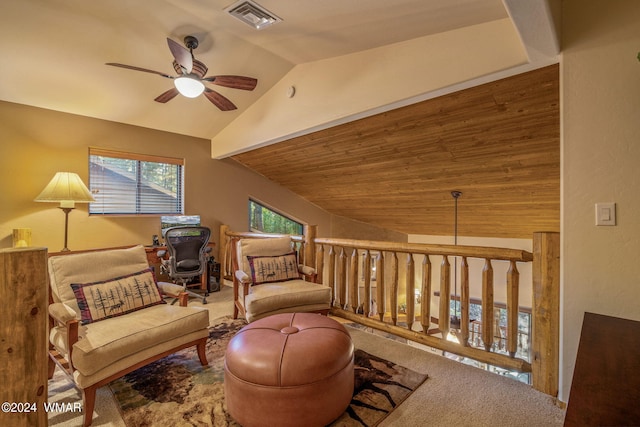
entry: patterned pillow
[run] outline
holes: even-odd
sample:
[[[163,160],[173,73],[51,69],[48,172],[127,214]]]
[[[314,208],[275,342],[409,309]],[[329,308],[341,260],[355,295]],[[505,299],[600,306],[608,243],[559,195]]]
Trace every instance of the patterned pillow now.
[[[299,278],[298,266],[296,252],[292,252],[287,254],[276,256],[247,256],[251,272],[252,283],[255,285],[266,283],[287,281]]]
[[[82,284],[71,284],[74,293],[81,312],[81,324],[86,324],[121,315],[147,307],[165,303],[161,295],[152,269],[148,268],[136,273],[99,282]]]

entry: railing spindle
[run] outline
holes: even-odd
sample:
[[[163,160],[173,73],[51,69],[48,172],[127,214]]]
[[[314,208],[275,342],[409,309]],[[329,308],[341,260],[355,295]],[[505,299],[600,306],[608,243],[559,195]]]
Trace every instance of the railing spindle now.
[[[440,292],[439,317],[439,323],[438,323],[443,339],[446,339],[450,329],[450,264],[447,255],[443,255],[443,259],[441,265]]]
[[[461,306],[460,335],[459,339],[461,344],[464,346],[468,346],[470,320],[469,315],[470,294],[469,287],[469,266],[467,261],[467,257],[463,256],[461,259]]]
[[[493,344],[493,333],[494,335],[493,324],[494,298],[493,277],[493,269],[490,259],[486,258],[482,273],[482,339],[486,351],[490,351]]]
[[[316,279],[317,283],[324,283],[324,248],[322,244],[319,244],[316,250],[315,261],[315,267],[317,275]]]
[[[430,311],[431,297],[431,263],[428,255],[425,255],[423,259],[422,268],[421,298],[421,323],[424,334],[427,334],[429,330],[431,313]]]
[[[376,260],[376,274],[377,306],[378,314],[380,321],[384,321],[384,317],[386,312],[385,283],[384,255],[383,251],[379,251]]]
[[[396,252],[392,252],[391,261],[391,292],[390,296],[391,312],[391,317],[393,325],[397,325],[398,315],[398,260]]]
[[[371,255],[369,250],[365,250],[363,254],[363,264],[364,288],[363,309],[363,313],[365,317],[369,317],[370,313],[371,301]]]
[[[333,245],[330,245],[328,255],[328,274],[327,272],[328,281],[327,285],[331,288],[332,296],[332,308],[338,300],[338,292],[336,276],[336,256]]]
[[[407,329],[412,330],[412,327],[415,320],[415,268],[413,256],[411,253],[407,253],[406,278],[406,315]]]
[[[344,247],[340,247],[340,254],[338,258],[337,279],[338,295],[338,299],[339,307],[346,310],[346,288],[347,290],[346,279],[347,275],[346,270],[346,257]]]
[[[358,308],[358,262],[359,258],[357,249],[354,249],[351,255],[350,260],[350,278],[349,283],[350,287],[349,298],[349,303],[353,312],[357,314]]]
[[[507,275],[507,351],[511,357],[515,357],[517,350],[518,321],[519,313],[519,274],[515,261],[510,261],[510,266]]]

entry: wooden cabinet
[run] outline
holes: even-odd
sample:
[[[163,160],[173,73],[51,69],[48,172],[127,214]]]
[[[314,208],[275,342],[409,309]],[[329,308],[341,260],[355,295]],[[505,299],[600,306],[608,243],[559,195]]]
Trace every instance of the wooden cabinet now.
[[[0,403],[9,402],[15,412],[0,411],[0,426],[46,426],[48,422],[44,407],[47,397],[47,366],[48,360],[47,315],[48,293],[47,270],[47,248],[0,249],[0,300],[2,304],[0,311],[0,378],[2,382],[0,389]]]

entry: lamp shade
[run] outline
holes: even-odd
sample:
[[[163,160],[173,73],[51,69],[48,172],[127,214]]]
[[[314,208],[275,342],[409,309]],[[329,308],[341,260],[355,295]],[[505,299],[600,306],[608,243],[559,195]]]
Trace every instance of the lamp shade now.
[[[191,98],[194,98],[202,94],[205,88],[204,84],[200,80],[187,76],[182,76],[174,79],[174,85],[183,96]]]
[[[91,193],[82,181],[78,174],[69,172],[57,172],[53,178],[40,194],[34,200],[38,202],[60,202],[62,207],[73,207],[75,202],[86,203],[95,201]]]

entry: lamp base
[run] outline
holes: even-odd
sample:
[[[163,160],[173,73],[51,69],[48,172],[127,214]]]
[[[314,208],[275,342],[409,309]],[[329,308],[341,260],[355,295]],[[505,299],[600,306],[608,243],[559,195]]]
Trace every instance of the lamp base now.
[[[74,209],[73,207],[61,207],[63,206],[59,207],[65,214],[65,219],[64,240],[64,246],[61,252],[65,252],[70,251],[67,246],[68,238],[68,216],[70,212],[70,211]]]

